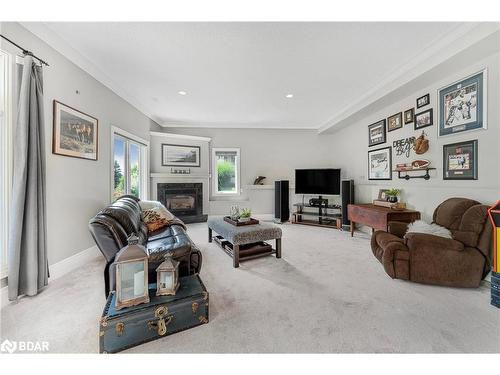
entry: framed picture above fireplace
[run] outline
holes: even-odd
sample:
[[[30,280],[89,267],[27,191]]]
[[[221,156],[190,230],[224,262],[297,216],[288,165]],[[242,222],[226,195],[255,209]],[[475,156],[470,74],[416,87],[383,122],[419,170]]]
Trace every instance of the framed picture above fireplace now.
[[[171,144],[162,144],[162,166],[172,166],[195,167],[200,167],[200,146],[179,145]]]

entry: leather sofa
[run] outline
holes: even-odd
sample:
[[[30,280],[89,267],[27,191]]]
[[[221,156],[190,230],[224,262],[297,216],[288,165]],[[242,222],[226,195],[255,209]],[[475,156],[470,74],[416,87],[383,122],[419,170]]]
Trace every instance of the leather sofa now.
[[[149,282],[156,283],[156,269],[163,260],[166,253],[170,253],[175,260],[179,261],[179,275],[184,276],[201,272],[202,254],[186,233],[185,229],[182,225],[176,224],[169,225],[149,234],[146,224],[142,221],[142,211],[136,197],[126,195],[120,198],[102,210],[89,221],[89,229],[92,236],[107,262],[104,272],[105,288],[105,294],[108,295],[110,291],[115,290],[115,270],[114,259],[119,250],[128,244],[128,237],[135,234],[139,239],[139,243],[145,247],[149,255]]]
[[[482,279],[487,275],[491,268],[491,226],[487,219],[487,206],[473,200],[462,198],[450,198],[441,203],[435,210],[433,216],[433,222],[450,230],[453,239],[444,238],[429,234],[419,233],[406,233],[408,224],[399,222],[389,222],[389,233],[382,231],[374,232],[371,239],[371,247],[374,255],[382,264],[387,274],[392,278],[408,280],[420,283],[459,287],[478,287]]]

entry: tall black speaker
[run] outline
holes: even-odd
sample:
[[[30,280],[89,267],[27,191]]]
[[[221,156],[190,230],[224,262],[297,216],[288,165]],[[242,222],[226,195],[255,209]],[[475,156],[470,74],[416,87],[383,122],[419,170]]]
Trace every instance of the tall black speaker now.
[[[289,210],[289,181],[285,180],[275,181],[275,217],[274,221],[280,223],[288,221],[290,213]]]
[[[350,226],[350,222],[348,219],[348,212],[347,208],[348,204],[354,204],[354,180],[342,180],[341,187],[342,209],[342,225],[343,229],[348,229]]]

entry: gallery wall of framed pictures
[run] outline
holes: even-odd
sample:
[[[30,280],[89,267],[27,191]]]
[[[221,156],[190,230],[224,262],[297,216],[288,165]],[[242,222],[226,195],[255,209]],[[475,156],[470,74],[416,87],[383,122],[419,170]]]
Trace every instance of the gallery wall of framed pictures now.
[[[465,133],[474,131],[487,129],[487,69],[483,69],[437,88],[434,95],[431,90],[415,96],[413,107],[406,106],[396,113],[389,113],[387,117],[368,125],[368,180],[392,180],[392,172],[403,166],[411,166],[416,160],[418,165],[425,165],[442,168],[442,180],[475,180],[479,179],[478,168],[478,155],[479,141],[476,136],[463,140]],[[441,156],[435,148],[432,153],[434,160],[426,160],[425,153],[429,150],[429,145],[442,148]],[[459,141],[452,141],[453,135],[463,135]],[[426,142],[426,148],[419,147],[422,142]],[[445,142],[449,137],[451,142]],[[433,177],[440,177],[436,173]],[[393,161],[396,169],[393,169]]]

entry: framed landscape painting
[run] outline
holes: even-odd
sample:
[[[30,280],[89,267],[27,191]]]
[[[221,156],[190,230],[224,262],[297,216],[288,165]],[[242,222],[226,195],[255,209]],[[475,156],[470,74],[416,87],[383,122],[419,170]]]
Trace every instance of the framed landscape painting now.
[[[376,145],[381,144],[386,142],[386,120],[384,119],[368,126],[369,130],[369,141],[368,146],[370,147]]]
[[[97,160],[98,156],[98,120],[93,117],[64,104],[54,100],[53,105],[53,128],[52,151],[55,154],[72,157],[93,160]]]
[[[487,107],[486,89],[487,83],[487,71],[484,70],[480,72],[449,85],[438,90],[439,110],[439,136],[442,136],[477,129],[487,129],[487,123],[486,119]]]
[[[450,144],[443,146],[443,179],[448,180],[478,180],[478,160],[477,156],[478,152],[478,140],[471,140],[473,141],[468,141]]]
[[[372,150],[368,151],[368,180],[392,180],[392,147],[380,148],[382,149]]]
[[[162,166],[200,167],[200,146],[179,145],[171,144],[162,144]]]

